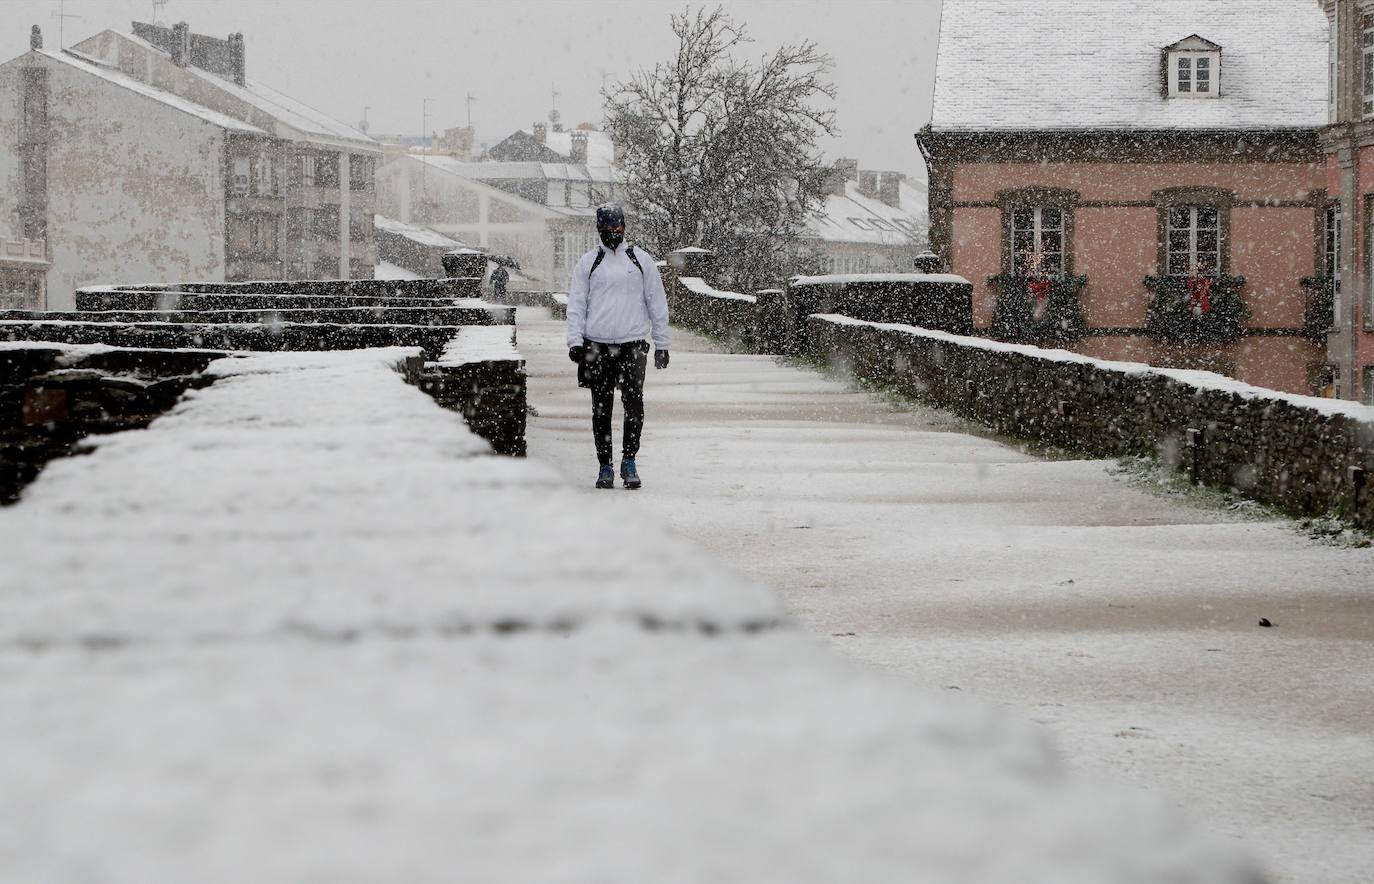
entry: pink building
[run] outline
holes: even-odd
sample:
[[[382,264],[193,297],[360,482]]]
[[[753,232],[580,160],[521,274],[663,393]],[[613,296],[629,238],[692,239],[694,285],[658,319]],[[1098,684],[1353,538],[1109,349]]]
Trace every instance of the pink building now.
[[[917,136],[930,170],[931,244],[955,272],[975,282],[975,324],[990,335],[1059,346],[1100,357],[1216,371],[1262,386],[1300,393],[1332,393],[1339,370],[1328,356],[1329,294],[1334,288],[1338,213],[1319,132],[1327,121],[1327,22],[1319,6],[1299,0],[1164,0],[1135,4],[1082,3],[1078,0],[944,0],[932,123]]]
[[[1330,28],[1331,98],[1329,116],[1331,123],[1322,133],[1322,141],[1328,153],[1326,187],[1340,199],[1340,205],[1354,211],[1341,211],[1341,226],[1336,239],[1339,251],[1335,307],[1336,323],[1330,342],[1331,359],[1340,371],[1338,386],[1374,405],[1374,275],[1371,271],[1371,227],[1374,223],[1374,2],[1347,0],[1317,0],[1326,12]]]

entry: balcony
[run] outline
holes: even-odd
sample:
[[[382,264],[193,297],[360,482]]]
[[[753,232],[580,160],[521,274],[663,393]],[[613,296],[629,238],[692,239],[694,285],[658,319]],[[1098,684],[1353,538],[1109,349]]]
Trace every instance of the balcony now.
[[[992,335],[999,340],[1016,343],[1069,345],[1082,336],[1085,326],[1080,294],[1087,284],[1087,276],[1055,276],[1039,279],[1013,274],[1000,274],[989,278],[988,282],[998,293],[992,328]]]
[[[1162,342],[1182,344],[1227,343],[1239,337],[1250,311],[1240,293],[1245,284],[1245,277],[1218,275],[1202,277],[1154,276],[1146,277],[1143,284],[1154,293],[1148,304],[1146,326],[1150,335]]]

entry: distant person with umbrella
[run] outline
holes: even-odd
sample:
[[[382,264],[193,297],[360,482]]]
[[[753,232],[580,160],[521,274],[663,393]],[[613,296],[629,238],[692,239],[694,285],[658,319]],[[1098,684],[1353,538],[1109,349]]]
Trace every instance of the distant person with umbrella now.
[[[499,301],[503,300],[506,295],[509,277],[509,273],[503,263],[497,262],[495,268],[491,274],[492,295],[494,300]]]

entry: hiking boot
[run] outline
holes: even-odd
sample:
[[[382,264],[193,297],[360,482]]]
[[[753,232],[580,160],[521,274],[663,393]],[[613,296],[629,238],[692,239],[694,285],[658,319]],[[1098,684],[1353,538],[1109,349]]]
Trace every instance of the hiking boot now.
[[[639,489],[641,486],[641,480],[637,473],[635,461],[633,458],[627,458],[622,461],[620,469],[620,475],[623,481],[624,487],[631,490]]]
[[[595,485],[596,489],[609,489],[614,488],[614,482],[615,478],[614,471],[611,465],[601,465]]]

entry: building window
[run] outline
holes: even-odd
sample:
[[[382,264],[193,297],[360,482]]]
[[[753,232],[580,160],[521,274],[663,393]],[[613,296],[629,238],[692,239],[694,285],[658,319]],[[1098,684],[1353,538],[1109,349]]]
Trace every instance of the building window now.
[[[316,262],[314,278],[320,280],[330,280],[339,278],[339,263],[338,259],[328,258],[321,258]]]
[[[275,196],[277,192],[277,185],[275,163],[271,157],[265,154],[257,157],[256,161],[254,194],[260,196]]]
[[[1374,15],[1365,15],[1362,20],[1361,37],[1361,68],[1362,100],[1362,116],[1369,116],[1374,113]]]
[[[1339,314],[1341,268],[1340,267],[1341,229],[1341,213],[1339,203],[1333,203],[1325,210],[1325,226],[1323,242],[1323,274],[1330,282],[1333,294],[1333,309]]]
[[[287,239],[292,242],[302,242],[312,240],[314,232],[314,214],[312,210],[303,208],[291,208],[287,216]]]
[[[315,186],[316,182],[316,159],[313,155],[307,154],[298,155],[297,172],[300,183],[305,186]]]
[[[373,158],[359,155],[352,155],[350,159],[350,191],[370,191],[375,189],[375,162]]]
[[[374,238],[374,218],[371,212],[360,210],[352,210],[350,214],[349,238],[351,243],[363,243]]]
[[[329,241],[338,241],[340,234],[340,218],[339,205],[322,205],[314,213],[314,230],[316,238]]]
[[[250,192],[252,177],[252,167],[251,158],[247,156],[236,156],[233,160],[231,191],[234,196],[247,196]]]
[[[1374,364],[1364,366],[1363,371],[1363,383],[1362,400],[1363,404],[1374,406]]]
[[[230,219],[230,247],[236,257],[247,257],[259,259],[275,259],[278,254],[277,242],[278,222],[276,217],[268,215],[249,215]]]
[[[1214,206],[1176,206],[1167,209],[1166,253],[1167,274],[1171,276],[1215,276],[1221,272],[1221,242],[1220,211]]]
[[[1055,207],[1014,208],[1011,213],[1011,271],[1017,275],[1060,275],[1064,274],[1065,210]]]
[[[1220,74],[1221,58],[1220,47],[1194,36],[1170,48],[1166,55],[1168,96],[1179,98],[1214,98],[1220,94]]]
[[[340,184],[340,172],[339,153],[320,153],[315,159],[315,185],[322,187],[337,188]]]
[[[567,264],[567,253],[566,242],[564,233],[555,231],[552,236],[552,248],[553,266],[555,270],[564,269]]]

